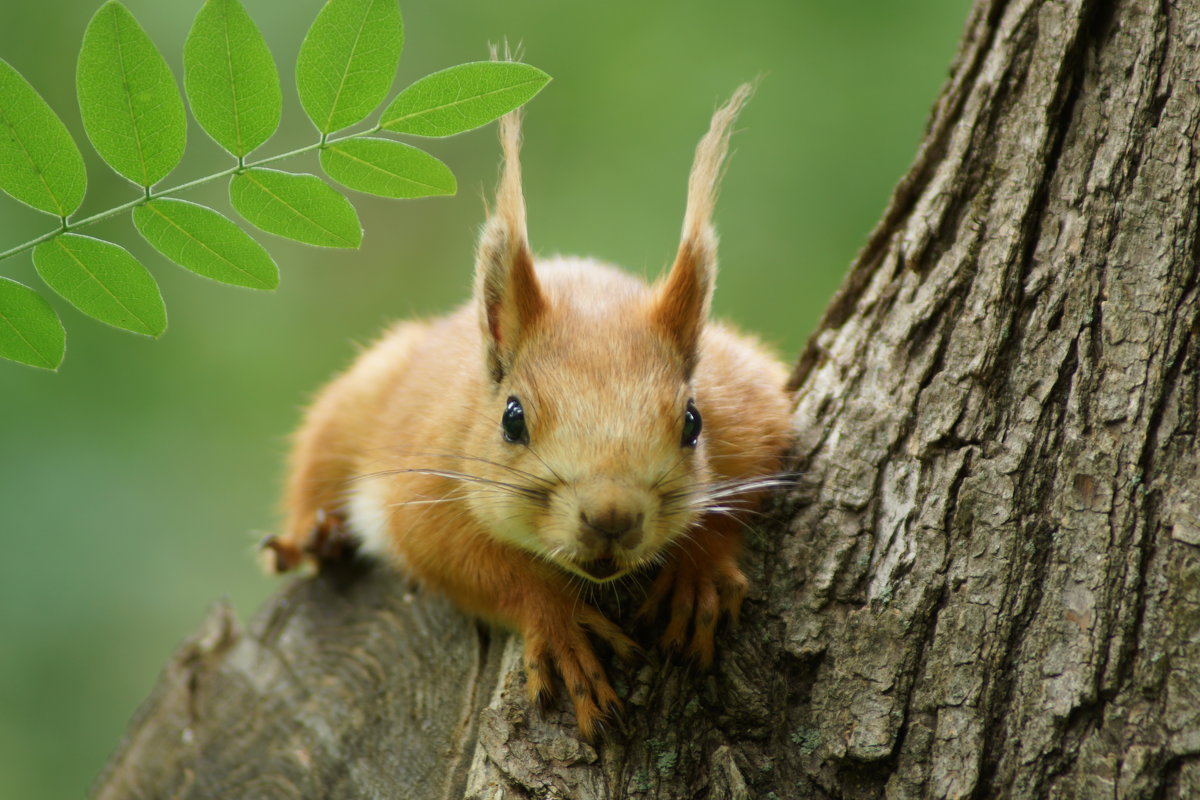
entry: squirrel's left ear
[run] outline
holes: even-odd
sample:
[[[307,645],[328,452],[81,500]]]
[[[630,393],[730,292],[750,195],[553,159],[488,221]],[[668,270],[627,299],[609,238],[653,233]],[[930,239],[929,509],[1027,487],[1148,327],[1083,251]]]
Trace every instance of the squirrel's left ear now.
[[[480,309],[480,320],[487,349],[487,363],[490,375],[497,383],[507,373],[517,350],[528,331],[545,310],[546,303],[534,270],[532,256],[527,237],[525,207],[521,185],[519,154],[521,133],[519,111],[513,111],[502,117],[499,128],[504,161],[500,183],[496,195],[496,208],[485,224],[478,247],[475,283],[475,296]]]
[[[674,264],[667,276],[656,284],[651,316],[677,347],[683,359],[686,373],[689,378],[698,360],[700,335],[707,319],[715,281],[717,239],[711,218],[734,120],[754,89],[750,84],[743,84],[713,115],[709,130],[697,147],[688,185],[688,199],[681,241]]]

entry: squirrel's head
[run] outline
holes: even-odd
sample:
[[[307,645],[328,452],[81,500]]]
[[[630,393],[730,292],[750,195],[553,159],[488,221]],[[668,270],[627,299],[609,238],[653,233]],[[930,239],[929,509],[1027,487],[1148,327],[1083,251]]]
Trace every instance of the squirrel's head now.
[[[710,480],[702,407],[692,389],[716,273],[716,238],[710,218],[733,121],[751,91],[744,85],[717,111],[697,150],[689,181],[687,208],[680,247],[669,273],[652,286],[617,271],[594,264],[583,270],[561,261],[537,271],[528,242],[519,166],[520,121],[514,112],[501,121],[504,167],[494,210],[484,228],[479,247],[475,289],[489,389],[480,410],[470,422],[471,472],[480,478],[464,487],[472,512],[498,536],[593,582],[610,581],[644,564],[660,560],[671,543],[685,537],[704,512],[705,487]]]

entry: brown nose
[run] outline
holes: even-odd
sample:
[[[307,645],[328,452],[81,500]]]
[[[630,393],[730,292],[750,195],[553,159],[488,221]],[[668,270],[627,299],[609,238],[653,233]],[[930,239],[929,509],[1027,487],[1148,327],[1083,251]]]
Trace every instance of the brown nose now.
[[[643,521],[643,514],[621,509],[614,507],[609,507],[590,514],[584,511],[580,512],[581,520],[586,528],[600,536],[603,541],[615,542],[635,531],[639,532]],[[627,541],[625,546],[634,546],[636,541]]]

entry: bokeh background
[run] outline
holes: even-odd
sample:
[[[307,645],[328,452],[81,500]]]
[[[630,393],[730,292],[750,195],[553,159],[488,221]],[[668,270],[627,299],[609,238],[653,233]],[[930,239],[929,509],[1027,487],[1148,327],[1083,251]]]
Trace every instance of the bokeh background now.
[[[212,284],[168,263],[140,241],[127,218],[88,231],[124,243],[152,269],[167,301],[170,328],[157,342],[109,329],[52,297],[68,331],[68,357],[58,375],[0,362],[0,795],[15,798],[80,797],[87,789],[173,649],[224,595],[246,618],[278,584],[257,572],[252,543],[274,527],[286,440],[308,396],[390,319],[443,312],[465,299],[470,285],[474,239],[499,163],[493,128],[425,144],[457,172],[458,197],[390,202],[353,195],[367,235],[360,251],[312,249],[260,234],[282,269],[282,288],[270,294]],[[967,13],[968,0],[753,1],[556,3],[533,0],[442,2],[402,2],[407,38],[396,88],[436,69],[485,57],[489,41],[521,42],[527,59],[556,79],[528,106],[524,162],[531,239],[536,252],[594,255],[652,276],[669,261],[678,238],[691,153],[714,107],[740,82],[763,75],[759,92],[743,115],[717,215],[722,241],[716,312],[764,335],[789,360],[796,353],[915,152],[932,101],[941,86]],[[82,214],[94,213],[135,196],[86,146],[74,94],[75,53],[98,0],[40,0],[36,3],[0,2],[0,55],[23,73],[61,115],[88,158],[90,185]],[[295,97],[291,66],[320,0],[244,0],[280,64],[285,101],[283,126],[258,156],[306,145],[315,136]],[[125,0],[180,78],[182,43],[201,0]],[[0,251],[46,231],[48,218],[0,195]],[[225,167],[228,159],[193,123],[185,162],[166,181],[172,185]],[[0,263],[0,274],[39,286],[27,254]],[[194,190],[188,198],[227,209],[224,184]],[[303,157],[284,168],[315,170]]]

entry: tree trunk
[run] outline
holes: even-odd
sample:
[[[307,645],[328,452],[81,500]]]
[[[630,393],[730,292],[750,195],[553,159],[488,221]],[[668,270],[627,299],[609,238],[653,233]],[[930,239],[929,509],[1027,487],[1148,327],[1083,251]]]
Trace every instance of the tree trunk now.
[[[745,562],[753,587],[739,628],[720,637],[718,661],[708,674],[652,656],[642,667],[609,667],[627,707],[621,722],[594,748],[577,740],[565,701],[538,713],[523,701],[518,639],[471,624],[442,601],[381,570],[351,565],[285,589],[243,633],[222,608],[172,662],[94,790],[97,797],[729,798],[1088,797],[1200,797],[1200,456],[1197,451],[1200,309],[1197,299],[1200,4],[1137,0],[979,0],[916,160],[795,367],[798,485],[756,528]]]

